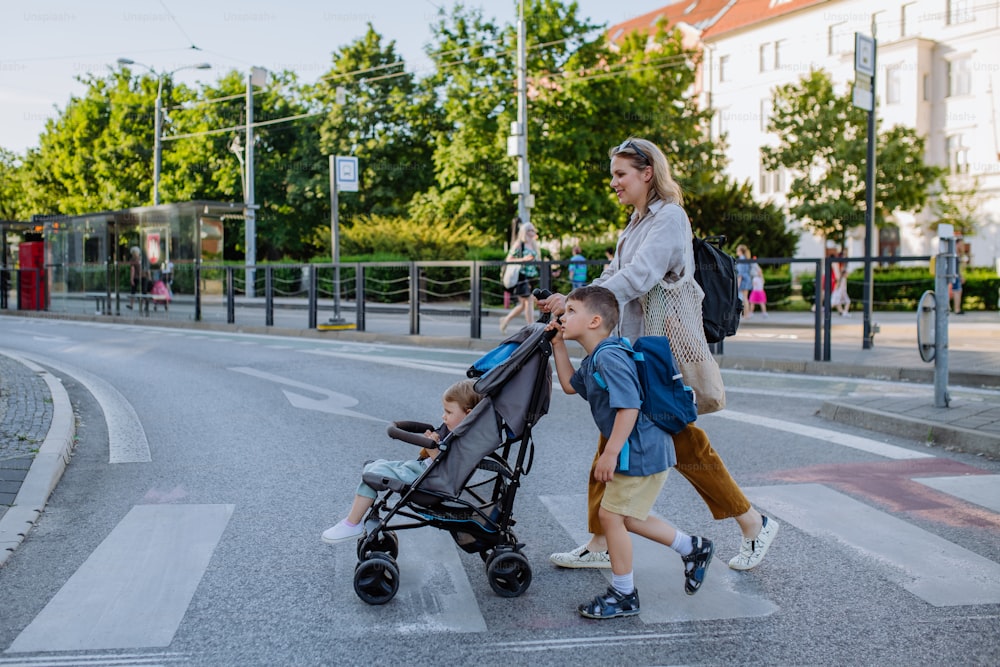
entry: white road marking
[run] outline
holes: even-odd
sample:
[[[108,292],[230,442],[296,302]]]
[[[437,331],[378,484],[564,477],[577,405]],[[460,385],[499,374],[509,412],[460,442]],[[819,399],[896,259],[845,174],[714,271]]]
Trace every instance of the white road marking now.
[[[356,398],[318,386],[300,382],[247,367],[232,367],[228,370],[260,378],[271,382],[296,387],[325,397],[320,400],[282,389],[282,392],[293,407],[348,416],[384,423],[387,421],[348,409],[359,402]]]
[[[915,451],[867,438],[771,418],[749,413],[744,413],[726,409],[706,416],[733,420],[773,429],[802,435],[812,439],[824,441],[885,457],[890,459],[903,460],[927,458],[934,458],[933,454]]]
[[[765,598],[738,592],[741,574],[728,567],[721,555],[716,555],[709,567],[704,584],[696,596],[688,596],[684,591],[683,565],[680,556],[667,547],[633,535],[633,570],[641,607],[640,619],[647,623],[667,623],[700,620],[743,618],[767,616],[778,610],[778,606]],[[542,502],[570,535],[573,544],[583,544],[589,536],[586,530],[586,496],[539,496]],[[547,562],[542,567],[557,567]],[[574,603],[574,607],[586,601],[580,600]],[[608,581],[611,577],[610,570],[606,570]],[[603,591],[594,591],[595,596]]]
[[[912,478],[917,482],[972,503],[1000,513],[1000,475],[964,475],[960,476],[921,478]]]
[[[12,643],[7,653],[123,649],[169,646],[234,510],[234,505],[137,505],[131,510]]]
[[[42,365],[51,367],[75,379],[87,389],[99,404],[104,415],[108,430],[109,442],[109,462],[113,464],[124,463],[141,463],[150,462],[151,458],[148,440],[137,413],[128,400],[114,387],[106,381],[81,369],[65,365],[47,358],[20,352],[24,356]]]
[[[439,362],[418,360],[418,361],[384,355],[357,354],[353,353],[325,351],[327,350],[304,350],[305,353],[346,359],[413,369],[442,373],[452,375],[464,375],[471,364],[465,364],[450,362]]]
[[[754,504],[812,536],[837,544],[850,546],[868,561],[874,560],[884,565],[890,579],[911,593],[934,606],[1000,604],[1000,565],[936,535],[819,484],[796,484],[791,485],[745,488],[744,491]]]

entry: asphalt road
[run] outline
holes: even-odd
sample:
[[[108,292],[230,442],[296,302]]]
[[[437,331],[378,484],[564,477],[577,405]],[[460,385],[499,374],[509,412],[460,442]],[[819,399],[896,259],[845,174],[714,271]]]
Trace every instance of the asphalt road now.
[[[17,319],[4,322],[4,344],[62,378],[79,418],[74,456],[38,525],[0,571],[0,665],[129,664],[265,665],[460,664],[506,665],[659,664],[995,664],[1000,652],[1000,502],[995,502],[1000,463],[826,422],[815,414],[823,399],[917,391],[911,384],[728,371],[729,409],[699,420],[750,498],[783,526],[765,563],[752,572],[738,574],[725,566],[740,544],[734,521],[715,522],[689,485],[672,473],[654,511],[688,532],[715,539],[719,551],[701,593],[685,596],[678,556],[636,537],[636,581],[644,607],[640,617],[601,622],[581,619],[574,609],[608,585],[604,572],[557,570],[546,558],[585,539],[584,485],[596,438],[585,402],[555,391],[550,412],[535,429],[536,460],[516,498],[517,532],[534,571],[531,587],[512,600],[492,593],[479,556],[461,553],[447,533],[430,528],[400,532],[400,591],[388,605],[368,606],[355,595],[352,584],[357,558],[351,545],[325,546],[318,535],[346,512],[365,459],[408,458],[413,447],[386,438],[384,422],[399,419],[438,420],[440,394],[479,354],[469,351],[87,322]],[[134,432],[137,424],[146,444],[112,434]]]

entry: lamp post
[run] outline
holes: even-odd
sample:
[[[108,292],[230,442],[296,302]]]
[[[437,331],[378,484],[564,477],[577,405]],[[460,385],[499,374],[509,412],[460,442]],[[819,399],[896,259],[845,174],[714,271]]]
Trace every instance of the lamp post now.
[[[211,69],[211,63],[201,63],[179,67],[171,71],[158,73],[151,67],[127,58],[118,58],[116,62],[120,65],[137,65],[145,68],[158,80],[157,95],[155,101],[154,136],[153,204],[157,206],[160,202],[159,191],[159,185],[161,169],[162,145],[161,139],[162,131],[162,90],[164,78],[186,69]]]

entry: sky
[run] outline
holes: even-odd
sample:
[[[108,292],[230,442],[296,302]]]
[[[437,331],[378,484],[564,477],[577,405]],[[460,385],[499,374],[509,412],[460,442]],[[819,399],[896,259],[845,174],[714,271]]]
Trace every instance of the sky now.
[[[48,118],[56,117],[72,95],[81,95],[85,89],[75,78],[91,72],[99,76],[116,66],[117,58],[129,58],[160,73],[203,62],[211,63],[213,70],[187,70],[175,73],[174,80],[190,85],[212,82],[230,70],[248,71],[251,67],[295,71],[302,82],[311,83],[331,67],[333,52],[363,36],[370,22],[385,42],[396,41],[396,50],[406,61],[408,70],[418,74],[427,73],[430,63],[424,54],[439,7],[451,9],[454,0],[268,0],[93,0],[0,0],[0,147],[22,154],[35,146]],[[613,25],[669,4],[676,0],[578,0],[579,14],[597,24]],[[514,23],[518,13],[516,0],[465,0],[465,7],[480,7],[485,15],[504,23]]]

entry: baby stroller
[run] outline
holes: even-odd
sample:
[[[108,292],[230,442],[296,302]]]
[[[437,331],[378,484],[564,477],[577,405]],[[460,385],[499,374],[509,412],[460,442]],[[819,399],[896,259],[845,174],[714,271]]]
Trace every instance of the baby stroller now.
[[[460,548],[483,558],[490,587],[501,597],[518,597],[531,585],[532,570],[513,531],[513,503],[522,476],[530,472],[534,451],[531,429],[548,410],[552,386],[550,363],[552,332],[546,332],[544,323],[539,322],[522,329],[476,362],[468,371],[469,378],[479,378],[474,387],[483,397],[469,415],[437,445],[441,452],[411,485],[373,473],[365,473],[362,480],[381,494],[364,519],[365,534],[358,540],[354,590],[364,602],[375,605],[388,603],[395,595],[399,586],[397,531],[430,525],[448,531]],[[432,425],[398,421],[388,428],[389,436],[420,446],[435,445],[422,435]]]

